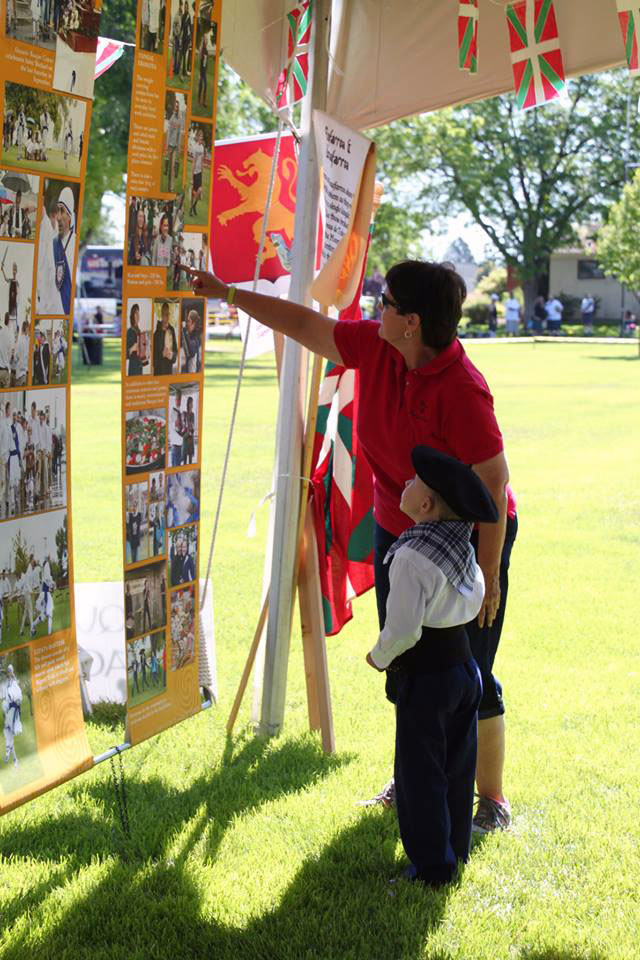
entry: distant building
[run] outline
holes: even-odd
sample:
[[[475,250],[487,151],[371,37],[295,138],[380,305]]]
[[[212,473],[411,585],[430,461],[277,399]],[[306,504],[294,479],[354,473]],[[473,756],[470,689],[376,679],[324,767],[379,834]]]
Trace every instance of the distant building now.
[[[614,278],[605,276],[598,262],[594,244],[589,244],[586,251],[582,248],[564,248],[556,251],[550,256],[549,291],[551,296],[563,293],[581,300],[587,294],[599,299],[599,304],[596,319],[611,320],[620,320],[623,310],[628,309],[635,313],[639,308],[639,301],[635,294],[628,290],[623,291],[622,285]]]
[[[458,238],[450,244],[441,260],[452,263],[456,270],[462,277],[465,282],[468,294],[472,293],[476,286],[479,268],[474,259],[470,249],[467,244],[462,238]]]

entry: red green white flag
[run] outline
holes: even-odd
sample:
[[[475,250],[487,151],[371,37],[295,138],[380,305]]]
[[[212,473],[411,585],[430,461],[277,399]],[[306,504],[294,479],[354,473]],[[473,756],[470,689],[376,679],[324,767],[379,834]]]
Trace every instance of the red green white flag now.
[[[631,76],[640,76],[639,50],[640,44],[640,0],[633,2],[629,0],[617,0],[618,15],[624,43],[627,62]]]
[[[312,17],[312,0],[304,0],[292,8],[287,15],[286,19],[287,27],[287,59],[278,80],[275,97],[277,109],[290,106],[304,98],[307,89],[309,68],[309,57]]]
[[[465,70],[473,74],[477,73],[478,67],[478,42],[479,0],[460,0],[458,7],[458,42],[459,66],[461,70]]]
[[[520,0],[507,6],[506,12],[516,97],[521,109],[530,109],[552,100],[561,94],[565,86],[565,76],[553,0]]]

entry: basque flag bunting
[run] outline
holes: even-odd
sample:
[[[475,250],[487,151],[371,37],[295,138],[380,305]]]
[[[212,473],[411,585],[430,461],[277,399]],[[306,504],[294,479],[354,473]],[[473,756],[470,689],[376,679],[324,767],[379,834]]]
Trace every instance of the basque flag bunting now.
[[[535,107],[558,97],[565,87],[565,76],[553,0],[521,0],[506,7],[506,12],[515,85],[516,98],[522,110]]]
[[[478,33],[479,11],[479,0],[460,0],[458,10],[458,41],[459,63],[460,69],[465,70],[472,74],[478,73]]]
[[[617,6],[620,25],[625,48],[627,62],[631,76],[640,76],[639,50],[640,30],[640,2],[627,0],[617,0]]]

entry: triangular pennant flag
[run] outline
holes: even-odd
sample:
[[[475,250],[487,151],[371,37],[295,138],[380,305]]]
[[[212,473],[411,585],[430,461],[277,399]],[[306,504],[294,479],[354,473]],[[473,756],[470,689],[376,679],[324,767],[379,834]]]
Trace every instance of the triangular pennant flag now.
[[[312,0],[304,0],[294,6],[287,16],[287,60],[279,77],[275,95],[276,105],[278,109],[286,106],[290,106],[304,98],[307,89],[309,66],[309,56],[312,16]]]
[[[473,74],[477,73],[478,67],[478,33],[479,11],[479,0],[459,0],[458,9],[458,42],[459,68]]]
[[[95,68],[94,78],[96,79],[108,70],[122,55],[124,51],[124,44],[118,41],[112,40],[107,38],[99,37],[97,46]]]
[[[640,76],[639,52],[640,40],[640,0],[617,0],[617,8],[622,35],[625,46],[625,51],[627,62],[631,76]]]
[[[529,109],[554,99],[561,94],[565,86],[565,75],[559,40],[553,0],[520,0],[507,6],[506,12],[515,85],[516,99],[522,109]]]

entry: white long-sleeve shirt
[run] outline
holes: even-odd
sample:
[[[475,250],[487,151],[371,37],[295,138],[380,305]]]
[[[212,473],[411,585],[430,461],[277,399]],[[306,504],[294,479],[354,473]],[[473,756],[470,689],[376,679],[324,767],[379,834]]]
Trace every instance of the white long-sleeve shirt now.
[[[478,615],[484,596],[484,578],[478,565],[472,590],[468,595],[463,595],[452,585],[438,566],[425,556],[407,545],[402,545],[393,555],[389,572],[390,590],[388,598],[385,625],[376,644],[370,652],[371,658],[379,669],[386,669],[395,658],[416,645],[421,635],[422,627],[444,628],[468,623]]]

